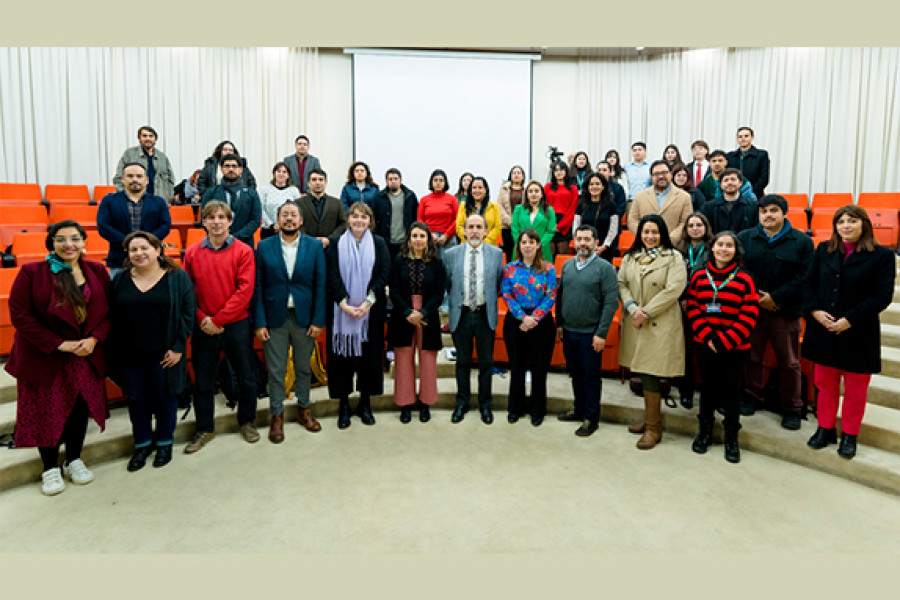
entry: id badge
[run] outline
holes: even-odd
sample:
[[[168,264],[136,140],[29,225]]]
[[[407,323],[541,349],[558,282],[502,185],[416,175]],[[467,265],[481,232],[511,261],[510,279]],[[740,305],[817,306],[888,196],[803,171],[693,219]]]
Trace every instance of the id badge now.
[[[721,313],[722,308],[720,304],[716,303],[711,303],[706,305],[706,312],[711,313]]]

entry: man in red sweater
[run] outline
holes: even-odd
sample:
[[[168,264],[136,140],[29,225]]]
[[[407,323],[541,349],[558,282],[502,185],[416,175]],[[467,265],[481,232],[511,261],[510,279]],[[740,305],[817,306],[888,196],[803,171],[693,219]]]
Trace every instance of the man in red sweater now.
[[[256,443],[260,437],[254,425],[256,414],[256,395],[252,364],[251,329],[249,314],[249,305],[253,295],[255,279],[255,258],[251,248],[228,233],[233,219],[231,209],[224,202],[211,200],[202,209],[201,220],[209,235],[201,242],[190,246],[185,254],[183,267],[193,282],[197,299],[197,312],[194,330],[191,340],[195,382],[194,406],[196,415],[196,433],[191,443],[184,449],[188,454],[200,451],[214,436],[214,385],[220,351],[224,349],[226,356],[235,370],[239,388],[239,396],[237,417],[241,435],[249,443]]]

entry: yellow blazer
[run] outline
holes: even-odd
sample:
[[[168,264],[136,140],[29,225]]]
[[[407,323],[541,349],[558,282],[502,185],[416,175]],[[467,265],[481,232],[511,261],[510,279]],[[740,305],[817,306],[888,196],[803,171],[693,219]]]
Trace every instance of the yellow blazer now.
[[[502,218],[500,208],[496,202],[490,201],[485,208],[483,215],[486,222],[487,229],[484,241],[489,244],[499,246],[502,241],[501,236],[501,224]],[[466,217],[465,203],[460,203],[458,212],[456,225],[457,235],[462,243],[466,242],[466,237],[464,233],[464,225]]]

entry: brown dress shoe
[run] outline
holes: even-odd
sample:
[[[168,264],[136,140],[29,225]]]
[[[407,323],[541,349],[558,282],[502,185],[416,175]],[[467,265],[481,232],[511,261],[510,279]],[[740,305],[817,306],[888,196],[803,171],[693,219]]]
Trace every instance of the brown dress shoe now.
[[[317,432],[321,430],[321,425],[315,418],[311,416],[309,408],[298,407],[297,418],[298,423],[308,431],[313,432]]]
[[[284,432],[283,430],[284,418],[283,413],[272,417],[268,437],[271,442],[277,444],[284,441]]]

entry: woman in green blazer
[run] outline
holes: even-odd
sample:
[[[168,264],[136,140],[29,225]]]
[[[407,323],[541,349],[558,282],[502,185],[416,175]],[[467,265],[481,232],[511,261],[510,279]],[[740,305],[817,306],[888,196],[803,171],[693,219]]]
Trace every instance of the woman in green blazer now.
[[[525,188],[525,201],[514,209],[511,220],[511,231],[513,240],[518,240],[520,232],[531,227],[539,234],[541,239],[543,260],[553,263],[552,251],[550,243],[555,234],[557,219],[552,207],[547,203],[543,186],[536,181],[531,180]],[[519,256],[514,256],[513,260],[517,260]]]

